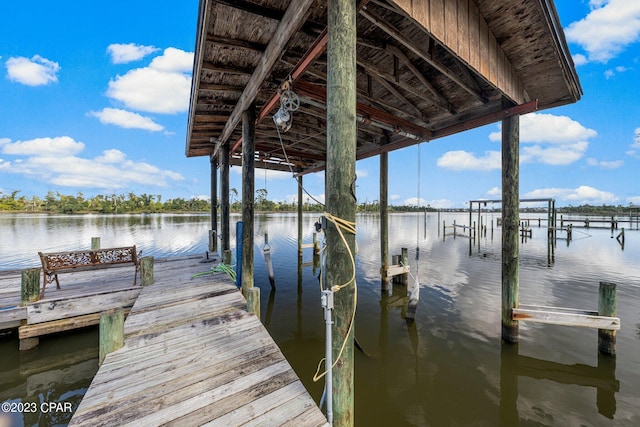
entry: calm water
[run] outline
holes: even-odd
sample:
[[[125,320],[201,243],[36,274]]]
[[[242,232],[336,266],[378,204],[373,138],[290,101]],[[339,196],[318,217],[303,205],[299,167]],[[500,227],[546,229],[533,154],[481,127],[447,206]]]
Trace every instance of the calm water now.
[[[404,291],[396,286],[388,296],[380,294],[379,216],[362,215],[357,218],[359,252],[357,258],[358,307],[356,317],[356,335],[365,352],[356,352],[355,386],[357,426],[539,426],[640,426],[640,232],[626,229],[626,245],[623,250],[608,229],[574,229],[574,240],[568,245],[560,239],[551,255],[547,250],[546,230],[533,221],[533,237],[521,244],[520,303],[525,303],[597,310],[598,281],[618,283],[618,315],[623,326],[617,337],[617,358],[598,357],[596,330],[549,325],[521,323],[519,345],[502,345],[500,338],[500,228],[491,236],[492,213],[482,217],[489,228],[486,237],[472,243],[466,236],[443,236],[437,215],[395,214],[390,217],[390,254],[400,253],[400,247],[408,247],[412,274],[418,278],[421,288],[415,323],[403,319]],[[270,214],[256,217],[255,279],[261,290],[262,319],[316,401],[321,396],[323,384],[311,381],[317,365],[324,353],[324,321],[319,299],[318,271],[309,265],[298,274],[296,215]],[[91,237],[100,235],[103,247],[136,244],[146,255],[163,256],[205,253],[210,219],[205,215],[52,216],[0,215],[0,270],[38,266],[37,251],[70,250],[89,246]],[[0,339],[0,401],[79,401],[96,368],[97,331],[90,331],[43,339],[36,353],[20,357],[15,337]],[[265,232],[269,234],[277,291],[271,292],[261,251]],[[40,414],[14,420],[16,425],[50,425],[66,421]],[[467,224],[468,214],[442,214],[440,222]],[[310,242],[316,215],[305,215],[305,242]],[[311,249],[305,250],[304,262],[312,261]],[[57,358],[61,353],[74,363],[62,363]]]

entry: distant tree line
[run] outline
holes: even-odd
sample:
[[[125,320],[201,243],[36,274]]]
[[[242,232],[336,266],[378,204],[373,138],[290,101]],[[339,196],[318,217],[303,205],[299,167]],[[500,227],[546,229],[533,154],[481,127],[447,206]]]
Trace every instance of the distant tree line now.
[[[162,195],[143,194],[139,195],[132,192],[124,194],[97,195],[93,197],[85,197],[81,191],[74,195],[65,195],[58,192],[49,191],[44,198],[37,196],[27,197],[19,194],[21,190],[15,190],[8,194],[0,192],[0,211],[59,213],[146,213],[169,212],[209,212],[211,208],[210,200],[199,198],[175,198],[162,201]],[[292,212],[297,210],[297,201],[272,201],[267,198],[268,194],[267,189],[257,189],[254,200],[256,210],[272,212]],[[606,205],[601,206],[585,205],[557,208],[558,212],[592,215],[627,215],[630,207]],[[439,210],[430,206],[404,205],[392,205],[387,208],[392,212],[421,212]],[[325,207],[308,196],[303,198],[303,212],[322,212]],[[357,206],[358,212],[367,212],[374,213],[380,211],[380,203],[376,200],[370,201],[366,200]],[[241,212],[243,205],[235,188],[230,188],[230,211]],[[542,208],[530,208],[522,207],[523,212],[546,211],[546,207]],[[443,210],[467,212],[468,208],[443,209]],[[499,209],[488,209],[499,211]]]
[[[49,213],[66,213],[70,214],[79,213],[145,213],[182,211],[199,212],[209,211],[211,205],[208,201],[197,198],[186,199],[176,198],[162,201],[162,196],[146,194],[138,195],[134,193],[123,194],[97,195],[93,197],[85,197],[81,191],[74,195],[67,195],[57,192],[49,191],[44,198],[37,196],[27,197],[18,195],[21,191],[14,191],[9,194],[0,193],[0,211],[42,212]]]

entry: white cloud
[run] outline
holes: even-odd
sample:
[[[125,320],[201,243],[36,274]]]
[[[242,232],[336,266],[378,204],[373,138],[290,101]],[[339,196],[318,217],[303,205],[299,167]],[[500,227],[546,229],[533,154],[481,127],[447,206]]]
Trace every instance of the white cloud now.
[[[493,187],[487,191],[486,194],[488,196],[500,196],[502,195],[501,188],[497,187]]]
[[[605,70],[604,75],[606,79],[609,79],[613,77],[617,74],[618,74],[632,70],[630,68],[622,66],[618,66],[611,69],[609,69]]]
[[[589,166],[599,167],[602,169],[615,169],[619,168],[624,165],[624,161],[622,160],[608,161],[600,161],[594,158],[588,158],[587,157],[586,162]]]
[[[584,127],[583,125],[567,116],[561,116],[545,113],[530,113],[520,117],[520,143],[541,143],[556,144],[573,143],[577,141],[585,140],[597,136],[597,131]],[[501,131],[493,132],[489,135],[490,140],[497,142],[501,141]]]
[[[521,163],[540,163],[552,165],[568,165],[580,159],[586,152],[589,146],[588,139],[597,136],[597,132],[566,116],[561,116],[545,113],[531,113],[520,117],[520,144],[521,142],[520,159]],[[486,170],[487,165],[477,164],[481,160],[488,160],[487,155],[481,159],[476,158],[473,154],[465,152],[451,152],[446,154],[438,160],[438,165],[456,170]],[[500,152],[496,151],[492,158],[495,163],[493,169],[501,169]],[[495,142],[501,141],[501,131],[490,132],[489,139]]]
[[[610,192],[599,190],[590,186],[583,185],[576,188],[551,188],[537,189],[527,193],[522,196],[524,198],[555,198],[574,204],[609,204],[617,202],[619,198]]]
[[[157,47],[151,46],[138,45],[133,43],[127,44],[112,44],[107,47],[107,51],[111,56],[113,64],[121,64],[139,60],[150,54],[159,50]]]
[[[94,158],[95,161],[101,163],[123,163],[126,159],[126,154],[125,154],[119,150],[115,149],[111,149],[107,150],[104,150],[102,155]]]
[[[433,208],[440,209],[447,209],[452,208],[456,205],[455,204],[452,200],[446,199],[434,199],[436,200],[431,200],[427,201],[427,205]]]
[[[423,198],[412,197],[404,200],[402,203],[403,206],[412,206],[429,207],[439,209],[445,209],[452,208],[456,205],[454,202],[448,199],[443,199],[427,200]]]
[[[33,140],[10,142],[4,138],[0,143],[3,154],[20,155],[32,155],[56,157],[62,157],[79,153],[85,148],[84,143],[76,141],[73,138],[66,136],[52,138],[48,137],[32,139]]]
[[[575,66],[580,66],[586,64],[588,61],[587,57],[585,55],[581,54],[576,54],[572,56],[573,61]]]
[[[11,57],[6,62],[6,66],[8,74],[8,78],[12,81],[31,86],[39,86],[57,82],[57,73],[60,69],[59,64],[35,54],[31,59],[24,57]]]
[[[501,153],[498,151],[486,151],[484,156],[480,157],[476,157],[473,153],[461,150],[455,150],[446,153],[437,160],[437,166],[444,168],[458,171],[465,170],[471,170],[482,171],[497,170],[501,169]]]
[[[151,118],[125,110],[113,108],[105,108],[101,111],[92,111],[89,114],[99,119],[101,123],[115,125],[124,128],[133,128],[147,130],[155,132],[164,130],[163,126],[154,122]]]
[[[163,170],[151,164],[129,160],[124,153],[116,149],[106,150],[101,155],[91,159],[77,156],[84,148],[84,144],[66,136],[51,138],[39,138],[28,141],[8,142],[3,139],[0,146],[4,154],[26,156],[12,161],[0,161],[0,172],[20,175],[55,185],[82,188],[121,189],[137,184],[142,185],[164,187],[168,186],[169,181],[180,181],[185,178],[178,173],[168,170]]]
[[[638,151],[640,151],[640,127],[635,129],[633,142],[634,143],[630,144],[630,149],[625,153],[630,156],[638,157]]]
[[[640,2],[631,0],[599,0],[590,2],[591,11],[586,17],[579,21],[571,23],[564,31],[568,41],[579,45],[587,52],[589,61],[606,62],[616,56],[632,43],[637,42],[640,34]]]
[[[566,144],[559,146],[553,146],[545,148],[538,144],[531,146],[525,146],[521,148],[520,159],[521,163],[539,163],[551,165],[568,165],[580,159],[585,153],[588,147],[588,142],[584,141],[580,141],[573,144]]]
[[[165,49],[164,54],[153,59],[150,65],[150,68],[160,71],[180,73],[191,73],[193,66],[193,53],[170,47],[170,48]]]
[[[357,169],[356,171],[356,175],[358,179],[365,178],[369,176],[369,172],[367,170],[363,169]]]
[[[408,206],[421,206],[426,207],[427,201],[422,198],[412,197],[404,200],[403,205]]]
[[[128,108],[140,111],[169,114],[188,111],[191,82],[190,74],[193,58],[193,53],[189,53],[173,48],[167,48],[161,56],[154,58],[149,67],[139,68],[131,70],[122,76],[118,76],[109,82],[107,93],[109,97],[122,102]]]

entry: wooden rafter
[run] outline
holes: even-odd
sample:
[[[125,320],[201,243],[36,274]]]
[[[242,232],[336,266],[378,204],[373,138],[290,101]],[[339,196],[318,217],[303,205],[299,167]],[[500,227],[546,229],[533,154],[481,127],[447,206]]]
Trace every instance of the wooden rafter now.
[[[228,120],[223,131],[218,139],[223,142],[227,142],[241,119],[242,113],[255,99],[261,84],[271,72],[278,59],[290,38],[306,19],[308,9],[314,0],[299,0],[290,4],[268,45],[261,60],[256,67]]]
[[[400,31],[391,24],[382,18],[368,10],[361,12],[361,15],[366,18],[375,25],[382,30],[430,65],[455,83],[467,92],[483,102],[487,101],[477,89],[471,86],[457,76],[447,67],[435,60],[431,54],[423,51],[423,49],[410,40],[403,36]]]

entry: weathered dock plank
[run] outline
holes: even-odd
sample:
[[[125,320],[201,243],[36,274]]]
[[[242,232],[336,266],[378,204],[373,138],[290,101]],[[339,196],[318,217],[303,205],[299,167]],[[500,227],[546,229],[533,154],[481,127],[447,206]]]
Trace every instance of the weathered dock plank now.
[[[60,299],[60,298],[45,300],[27,305],[27,322],[29,325],[96,313],[114,308],[131,307],[136,299],[141,290],[140,286],[134,288],[96,292],[92,294]]]
[[[193,260],[183,260],[177,263],[155,263],[165,272],[154,271],[155,283],[142,289],[125,322],[125,342],[121,349],[108,354],[70,422],[70,426],[153,425],[286,425],[325,426],[327,421],[257,317],[247,312],[245,299],[225,274],[215,274],[192,278],[193,274],[209,268]]]

